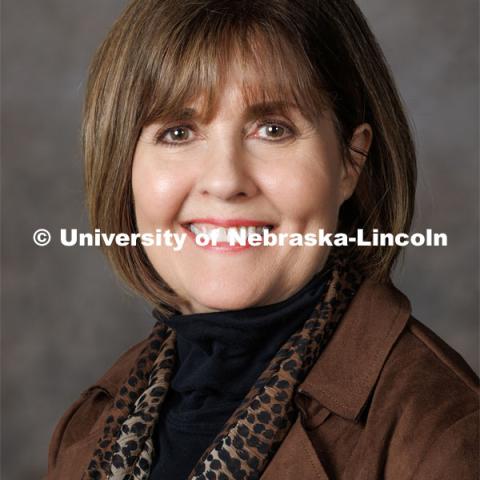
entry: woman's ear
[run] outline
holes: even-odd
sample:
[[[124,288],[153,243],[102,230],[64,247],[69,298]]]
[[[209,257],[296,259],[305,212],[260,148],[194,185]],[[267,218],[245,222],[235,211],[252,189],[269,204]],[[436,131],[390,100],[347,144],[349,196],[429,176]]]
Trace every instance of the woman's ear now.
[[[367,159],[372,140],[373,133],[371,126],[367,123],[362,123],[353,132],[348,149],[348,157],[344,159],[343,163],[342,186],[342,203],[351,197],[355,189],[361,172]]]

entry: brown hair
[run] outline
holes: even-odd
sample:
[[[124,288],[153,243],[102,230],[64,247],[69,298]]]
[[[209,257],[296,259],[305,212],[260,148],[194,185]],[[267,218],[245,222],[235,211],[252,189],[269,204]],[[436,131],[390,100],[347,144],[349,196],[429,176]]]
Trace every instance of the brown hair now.
[[[339,138],[346,160],[350,159],[349,142],[355,127],[367,121],[373,129],[373,142],[354,194],[340,207],[339,230],[348,233],[362,227],[368,233],[374,228],[390,233],[408,232],[413,215],[416,174],[415,153],[408,124],[397,92],[382,53],[361,12],[352,0],[183,0],[134,0],[118,19],[93,59],[88,79],[83,130],[86,196],[92,227],[107,233],[136,232],[131,176],[133,155],[140,132],[146,124],[164,116],[171,116],[191,100],[202,95],[206,118],[211,116],[215,110],[217,91],[222,88],[226,73],[233,61],[240,63],[245,71],[253,71],[260,80],[254,89],[245,84],[245,99],[261,96],[265,100],[294,102],[310,120],[314,120],[322,109],[330,108],[334,114]],[[133,289],[161,309],[170,309],[177,304],[178,297],[158,275],[141,247],[111,247],[103,249],[119,275]],[[352,247],[345,251],[365,274],[380,281],[387,281],[400,247]]]

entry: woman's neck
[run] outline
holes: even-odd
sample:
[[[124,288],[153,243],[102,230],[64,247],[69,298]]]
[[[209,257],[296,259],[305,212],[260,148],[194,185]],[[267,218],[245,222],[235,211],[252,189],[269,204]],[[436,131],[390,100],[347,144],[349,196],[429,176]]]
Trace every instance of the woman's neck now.
[[[195,410],[217,405],[219,401],[225,402],[243,399],[251,386],[286,340],[310,317],[326,285],[325,274],[317,273],[298,291],[288,298],[278,303],[235,310],[173,315],[164,322],[176,331],[177,363],[171,385],[178,405],[187,410]]]

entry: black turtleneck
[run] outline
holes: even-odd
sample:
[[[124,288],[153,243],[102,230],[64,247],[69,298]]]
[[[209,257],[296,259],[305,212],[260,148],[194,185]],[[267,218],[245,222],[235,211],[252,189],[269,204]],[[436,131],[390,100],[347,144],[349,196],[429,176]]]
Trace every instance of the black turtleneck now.
[[[193,314],[177,314],[162,320],[176,332],[177,360],[169,392],[162,407],[154,436],[156,458],[150,480],[185,480],[203,453],[241,402],[251,387],[283,344],[310,316],[325,286],[326,275],[321,272],[314,275],[304,287],[284,301],[269,305],[234,310]]]

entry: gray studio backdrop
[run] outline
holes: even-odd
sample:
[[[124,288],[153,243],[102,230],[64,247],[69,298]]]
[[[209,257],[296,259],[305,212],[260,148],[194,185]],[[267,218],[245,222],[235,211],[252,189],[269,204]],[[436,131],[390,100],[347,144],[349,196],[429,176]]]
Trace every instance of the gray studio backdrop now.
[[[147,305],[126,292],[114,277],[100,253],[92,248],[65,248],[58,241],[42,249],[32,243],[32,233],[41,226],[57,233],[61,227],[87,230],[82,188],[82,165],[79,144],[80,113],[87,68],[92,53],[126,2],[122,0],[4,0],[2,8],[2,90],[3,118],[2,152],[3,164],[2,187],[2,330],[2,480],[37,480],[46,470],[47,447],[54,425],[66,408],[129,346],[143,338],[154,323]],[[408,295],[413,305],[413,313],[461,353],[477,372],[478,264],[478,193],[477,2],[473,0],[360,0],[360,4],[378,38],[391,65],[415,131],[419,157],[418,199],[415,229],[422,232],[426,227],[448,233],[449,247],[408,249],[403,264],[396,270],[395,283]]]

